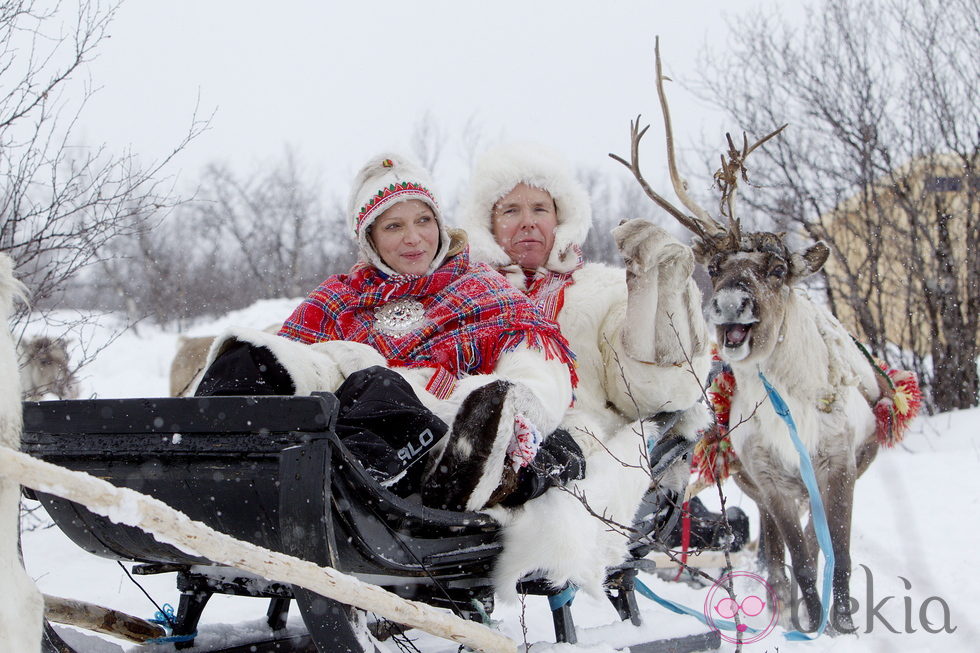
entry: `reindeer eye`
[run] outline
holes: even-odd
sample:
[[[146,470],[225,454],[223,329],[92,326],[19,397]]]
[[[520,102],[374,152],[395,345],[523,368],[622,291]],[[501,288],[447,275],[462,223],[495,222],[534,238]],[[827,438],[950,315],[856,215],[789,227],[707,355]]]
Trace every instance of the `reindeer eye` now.
[[[770,277],[774,277],[780,279],[784,278],[786,274],[787,270],[785,265],[779,264],[770,269],[769,274]]]

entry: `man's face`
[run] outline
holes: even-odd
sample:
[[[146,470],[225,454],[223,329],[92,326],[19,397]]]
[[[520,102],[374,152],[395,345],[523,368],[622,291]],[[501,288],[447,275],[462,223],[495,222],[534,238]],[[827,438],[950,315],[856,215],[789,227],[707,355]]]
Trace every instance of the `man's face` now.
[[[492,231],[496,241],[508,255],[512,262],[519,264],[522,268],[532,270],[543,266],[548,259],[553,246],[557,219],[556,205],[550,194],[543,190],[521,183],[516,186],[493,206],[491,221]]]

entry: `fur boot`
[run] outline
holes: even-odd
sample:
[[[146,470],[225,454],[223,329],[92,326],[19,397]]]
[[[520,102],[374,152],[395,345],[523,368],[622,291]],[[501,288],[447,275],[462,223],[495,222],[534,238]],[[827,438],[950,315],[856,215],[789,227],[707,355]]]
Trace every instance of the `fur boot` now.
[[[495,381],[472,392],[461,404],[442,454],[432,465],[423,483],[422,498],[424,504],[450,510],[476,510],[485,506],[504,479],[505,453],[514,433],[515,402],[514,393],[515,385],[505,381]]]

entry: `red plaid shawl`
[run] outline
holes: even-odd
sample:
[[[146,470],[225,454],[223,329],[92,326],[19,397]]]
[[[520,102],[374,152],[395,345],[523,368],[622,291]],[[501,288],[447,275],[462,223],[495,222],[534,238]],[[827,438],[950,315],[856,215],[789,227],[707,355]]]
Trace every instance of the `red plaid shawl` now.
[[[583,267],[584,261],[581,250],[577,245],[572,245],[572,253],[577,259],[575,267],[569,273],[561,273],[541,268],[529,274],[525,270],[525,293],[548,320],[556,321],[564,303],[564,294],[567,287],[574,283],[573,273]]]
[[[343,340],[365,343],[379,351],[392,366],[437,368],[436,372],[428,388],[438,396],[449,396],[455,380],[470,374],[492,373],[500,355],[523,344],[543,351],[548,359],[557,358],[568,365],[574,386],[577,382],[573,355],[555,323],[542,317],[524,295],[484,263],[470,263],[467,250],[451,258],[432,274],[423,277],[385,276],[376,268],[363,262],[356,264],[349,273],[328,278],[285,321],[279,335],[309,344],[329,340]],[[414,330],[396,337],[385,334],[375,328],[374,310],[398,298],[412,298],[422,303],[426,319]]]

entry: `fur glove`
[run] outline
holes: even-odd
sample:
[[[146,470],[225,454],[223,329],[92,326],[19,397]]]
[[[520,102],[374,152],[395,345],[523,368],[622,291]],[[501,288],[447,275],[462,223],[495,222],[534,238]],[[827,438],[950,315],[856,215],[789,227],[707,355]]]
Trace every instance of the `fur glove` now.
[[[547,489],[553,486],[563,487],[570,481],[585,478],[585,462],[582,450],[567,431],[560,429],[555,431],[545,440],[531,464],[524,467],[517,473],[517,487],[499,503],[504,506],[511,507],[520,505],[543,494]],[[493,505],[492,497],[489,505]]]

